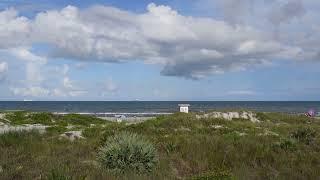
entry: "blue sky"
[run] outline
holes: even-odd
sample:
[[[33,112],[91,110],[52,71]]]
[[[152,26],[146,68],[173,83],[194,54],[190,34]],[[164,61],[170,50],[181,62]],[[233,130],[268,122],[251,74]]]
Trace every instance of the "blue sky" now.
[[[320,33],[319,12],[320,2],[315,0],[275,0],[271,1],[251,0],[163,0],[159,1],[99,0],[92,1],[60,0],[53,1],[45,0],[2,0],[0,4],[0,100],[136,100],[275,100],[320,100],[320,86],[319,82],[320,68]]]

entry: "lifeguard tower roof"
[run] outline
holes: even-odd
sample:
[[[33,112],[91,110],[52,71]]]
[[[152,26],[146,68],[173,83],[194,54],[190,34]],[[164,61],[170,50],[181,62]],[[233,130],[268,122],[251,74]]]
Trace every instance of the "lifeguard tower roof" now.
[[[178,104],[178,106],[183,107],[189,107],[191,105],[189,104]]]
[[[191,105],[187,104],[178,104],[180,111],[180,112],[187,113],[189,112],[189,106]]]

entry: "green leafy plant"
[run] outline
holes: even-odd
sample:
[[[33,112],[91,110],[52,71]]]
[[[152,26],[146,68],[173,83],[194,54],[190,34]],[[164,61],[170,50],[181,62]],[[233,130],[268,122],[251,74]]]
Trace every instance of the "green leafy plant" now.
[[[316,135],[316,131],[312,130],[314,129],[306,128],[300,128],[302,129],[298,129],[292,132],[291,131],[290,137],[295,139],[308,145],[314,140]]]
[[[144,138],[144,137],[134,133],[126,132],[122,132],[110,137],[106,140],[105,145],[100,148],[97,157],[102,166],[110,170],[117,172],[134,171],[139,173],[150,172],[154,168],[157,163],[157,154],[154,145]]]
[[[178,147],[177,144],[176,144],[172,142],[169,142],[165,144],[164,147],[165,150],[167,154],[171,154],[169,153],[176,151]]]

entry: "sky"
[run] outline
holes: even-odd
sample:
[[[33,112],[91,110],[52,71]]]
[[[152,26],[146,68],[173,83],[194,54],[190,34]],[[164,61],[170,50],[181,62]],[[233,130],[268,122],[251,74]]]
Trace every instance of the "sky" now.
[[[146,0],[133,1],[129,0],[92,0],[88,1],[72,0],[0,0],[0,100],[32,100],[121,101],[132,100],[223,101],[320,101],[320,12],[320,0],[315,0],[156,0],[152,1]]]

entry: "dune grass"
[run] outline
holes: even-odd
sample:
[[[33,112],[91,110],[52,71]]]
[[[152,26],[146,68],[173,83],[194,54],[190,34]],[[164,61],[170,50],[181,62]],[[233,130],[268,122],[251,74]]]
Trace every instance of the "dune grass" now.
[[[107,122],[93,117],[77,115],[59,116],[48,114],[31,115],[25,112],[14,112],[14,116],[11,115],[7,117],[13,124],[34,123],[46,124],[51,126],[44,135],[34,131],[30,132],[10,133],[0,135],[0,179],[130,179],[318,179],[320,175],[320,140],[319,132],[320,128],[320,120],[307,118],[302,116],[276,113],[257,113],[261,123],[254,123],[242,119],[230,121],[212,118],[196,119],[194,114],[176,114],[165,116],[160,116],[155,119],[136,124],[131,124]],[[101,168],[96,158],[98,150],[106,141],[110,137],[122,131],[136,133],[144,136],[155,145],[159,156],[159,162],[153,171],[145,174],[137,174],[129,171],[122,174],[114,174]],[[71,142],[60,138],[59,134],[65,131],[68,125],[75,126],[83,131],[84,139]]]

